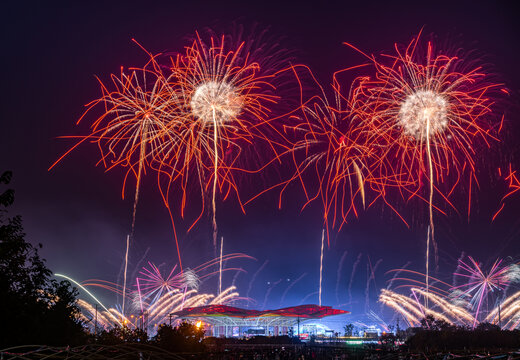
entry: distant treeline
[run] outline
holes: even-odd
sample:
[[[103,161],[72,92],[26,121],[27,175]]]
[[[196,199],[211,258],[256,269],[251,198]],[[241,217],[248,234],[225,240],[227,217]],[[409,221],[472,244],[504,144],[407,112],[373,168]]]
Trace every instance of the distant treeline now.
[[[454,328],[456,329],[434,330],[423,330],[419,331],[413,336],[408,339],[407,344],[410,351],[417,351],[429,353],[436,352],[464,350],[472,351],[476,351],[484,349],[488,350],[507,349],[516,349],[520,348],[520,330],[506,331],[498,329],[485,330],[479,329],[472,330],[468,329]]]

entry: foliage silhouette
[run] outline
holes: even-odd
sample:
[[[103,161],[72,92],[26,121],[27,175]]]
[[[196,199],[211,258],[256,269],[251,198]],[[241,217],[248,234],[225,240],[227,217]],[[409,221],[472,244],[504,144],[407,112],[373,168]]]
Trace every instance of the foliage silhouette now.
[[[187,322],[183,322],[176,327],[171,327],[170,325],[164,324],[160,325],[158,329],[157,334],[153,339],[158,346],[167,350],[175,352],[199,352],[204,350],[204,346],[202,342],[204,335],[203,329],[198,328],[194,325]]]
[[[0,347],[28,344],[67,345],[74,345],[84,341],[86,335],[79,317],[79,310],[76,305],[77,290],[66,281],[59,282],[51,278],[52,273],[45,265],[45,261],[38,255],[38,250],[43,245],[34,246],[26,241],[23,229],[21,216],[8,217],[8,209],[14,202],[14,190],[8,189],[0,193],[0,294],[2,294],[2,306],[0,306],[0,318],[2,322],[0,329]],[[0,177],[0,184],[9,185],[13,174],[9,171],[3,173]]]

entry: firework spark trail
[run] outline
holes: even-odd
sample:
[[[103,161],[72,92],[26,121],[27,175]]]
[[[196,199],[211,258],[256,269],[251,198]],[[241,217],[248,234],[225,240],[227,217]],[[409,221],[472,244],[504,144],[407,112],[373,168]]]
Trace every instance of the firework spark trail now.
[[[198,288],[199,278],[194,274],[194,279],[190,278],[193,271],[189,269],[174,275],[177,265],[173,267],[167,276],[163,276],[159,268],[152,263],[148,262],[150,269],[143,267],[139,273],[144,277],[135,279],[138,287],[138,293],[140,297],[144,297],[148,301],[152,303],[156,301],[165,293],[169,292],[175,289],[189,288]]]
[[[54,276],[65,278],[67,280],[73,283],[84,291],[93,299],[106,310],[108,310],[103,303],[99,300],[87,289],[84,286],[73,279],[65,275],[56,273],[55,272]]]
[[[247,147],[253,148],[253,140],[262,138],[276,154],[274,140],[263,133],[264,129],[275,130],[270,122],[277,118],[270,112],[279,99],[276,93],[275,80],[280,73],[292,71],[292,65],[283,70],[280,65],[286,60],[271,61],[270,57],[280,56],[282,52],[267,53],[277,47],[260,46],[255,50],[245,42],[230,43],[222,38],[211,37],[206,44],[197,33],[197,39],[181,54],[171,60],[170,67],[159,64],[158,59],[163,59],[162,54],[153,55],[138,44],[149,56],[148,62],[141,68],[130,68],[130,74],[126,74],[122,66],[120,75],[111,75],[112,88],[99,80],[102,96],[86,105],[87,109],[77,123],[99,110],[102,114],[94,120],[87,136],[67,137],[80,140],[54,163],[49,170],[82,143],[91,141],[97,144],[101,154],[100,161],[108,171],[116,167],[126,168],[122,191],[123,199],[129,175],[135,176],[136,182],[132,220],[131,239],[134,232],[136,213],[143,176],[150,170],[157,173],[159,189],[170,216],[181,270],[182,264],[169,191],[173,181],[179,184],[175,188],[181,190],[181,216],[184,216],[187,188],[192,174],[198,177],[203,204],[201,213],[190,228],[197,222],[205,208],[205,198],[209,184],[213,181],[212,202],[214,246],[216,250],[216,191],[222,192],[226,199],[231,191],[238,194],[235,178],[230,170],[236,169],[239,156]],[[165,190],[161,179],[165,175],[168,181]]]
[[[102,312],[97,311],[97,309],[87,302],[81,299],[77,299],[77,306],[91,314],[91,318],[95,318],[98,323],[97,325],[102,327],[103,328],[107,328],[110,321]],[[87,324],[90,320],[89,318],[85,316],[85,317]],[[108,311],[108,309],[105,310]]]
[[[141,311],[142,314],[143,312],[143,305],[142,294],[140,285],[139,280],[139,278],[136,278],[137,291],[139,296],[139,304]]]
[[[344,252],[339,262],[337,273],[337,281],[335,290],[336,300],[339,305],[340,302],[338,293],[341,277],[341,273],[343,266],[344,261],[347,255],[348,251],[344,251]]]
[[[432,278],[437,284],[426,291],[425,282],[417,281],[411,278],[400,278],[393,276],[392,281],[405,281],[408,285],[401,285],[396,288],[405,287],[411,291],[411,297],[405,297],[385,288],[380,295],[380,301],[405,317],[410,324],[428,314],[453,324],[457,324],[474,328],[482,315],[483,304],[493,291],[500,290],[505,293],[506,287],[513,283],[520,281],[520,268],[517,264],[503,265],[501,260],[496,260],[488,271],[484,271],[481,267],[472,257],[468,257],[470,261],[466,262],[461,255],[455,275],[453,286],[438,279]],[[512,329],[516,327],[515,316],[520,318],[520,291],[501,301],[503,319],[507,322],[504,328]],[[483,321],[496,321],[499,307],[495,305],[495,308],[488,312]],[[405,272],[409,275],[426,276],[413,270],[397,269],[390,271],[398,273]],[[427,307],[421,303],[421,298],[428,298],[430,306]],[[457,285],[458,278],[466,279],[462,284]],[[449,289],[446,290],[436,286],[441,286]]]
[[[393,284],[396,279],[400,274],[402,272],[406,270],[406,268],[412,263],[409,261],[401,268],[396,270],[395,273],[389,282],[387,288],[386,286],[387,291]]]
[[[103,280],[86,280],[82,285],[64,275],[56,274],[69,280],[78,286],[104,308],[103,313],[99,313],[101,321],[105,321],[105,328],[123,324],[137,328],[138,326],[132,323],[132,315],[128,316],[127,313],[138,310],[142,317],[145,313],[149,322],[165,322],[169,313],[177,311],[186,306],[201,306],[211,304],[226,304],[241,299],[234,286],[225,289],[217,296],[210,294],[198,294],[198,287],[200,280],[219,274],[210,270],[220,261],[227,261],[241,258],[252,259],[249,255],[238,253],[232,253],[213,259],[198,266],[192,270],[188,268],[179,273],[175,273],[176,264],[165,277],[156,265],[150,262],[148,267],[143,267],[139,273],[142,277],[136,278],[137,291],[129,294],[121,285]],[[96,286],[124,296],[125,300],[132,300],[130,305],[125,306],[125,311],[105,307],[85,286]],[[93,313],[92,306],[87,303],[77,303],[85,313]],[[227,268],[221,271],[236,271],[241,269]]]
[[[455,271],[452,275],[452,284],[453,286],[457,286],[457,279],[458,279],[456,274],[461,268],[461,263],[466,256],[466,255],[464,251],[462,251],[461,254],[457,260],[457,266]]]
[[[365,292],[365,312],[367,312],[370,306],[369,305],[369,289],[370,281],[374,279],[374,284],[377,286],[375,283],[375,273],[377,269],[377,268],[382,261],[382,259],[379,259],[376,263],[374,267],[373,268],[370,259],[370,257],[368,257],[367,268],[367,280]]]
[[[237,289],[234,287],[229,287],[226,289],[218,296],[213,300],[212,300],[210,304],[223,304],[228,303],[235,300],[236,299],[238,299],[239,293],[235,291]]]
[[[177,289],[179,290],[184,289],[185,294],[188,288],[197,290],[201,281],[215,275],[220,275],[221,271],[210,271],[210,269],[219,263],[235,259],[252,259],[250,256],[239,253],[227,254],[204,263],[192,269],[186,268],[184,271],[175,273],[177,269],[177,264],[164,276],[157,266],[148,261],[149,268],[143,267],[139,273],[142,277],[138,277],[140,288],[140,293],[149,302],[153,303],[165,293]],[[222,267],[222,272],[227,271],[244,271],[236,268],[226,268]]]
[[[123,289],[122,308],[122,312],[124,318],[125,308],[126,288],[127,278],[128,261],[129,243],[130,237],[131,236],[127,235],[126,247],[125,260],[124,280],[123,281]]]
[[[319,283],[319,306],[321,306],[322,300],[322,282],[323,262],[323,255],[324,245],[325,229],[322,230],[321,247],[320,264]]]
[[[365,315],[369,315],[367,316],[372,319],[376,322],[382,327],[385,332],[390,332],[390,330],[388,326],[384,320],[377,314],[372,310],[371,310]]]
[[[434,241],[433,238],[433,233],[432,220],[430,220],[430,224],[428,227],[427,235],[426,252],[425,264],[426,270],[426,278],[425,276],[426,290],[428,293],[429,289],[429,277],[430,279],[429,271],[429,267],[430,253],[429,255],[430,249],[430,234],[432,234],[432,241]],[[428,308],[428,297],[425,297],[425,307]]]
[[[500,202],[500,206],[493,216],[492,221],[496,219],[503,209],[505,205],[505,200],[510,197],[517,192],[520,191],[520,181],[516,173],[516,170],[513,171],[511,163],[509,165],[508,174],[504,180],[508,182],[508,191],[502,198]],[[499,176],[501,173],[500,168],[499,170]]]
[[[264,299],[263,306],[262,304],[262,309],[263,311],[266,307],[267,301],[270,294],[274,288],[275,287],[282,282],[282,279],[279,279],[278,281],[271,283],[267,291],[266,292]]]
[[[247,293],[246,294],[246,298],[249,298],[249,294],[252,288],[254,282],[259,273],[263,270],[269,261],[270,260],[266,260],[262,265],[254,274],[249,284]]]
[[[217,242],[218,230],[216,218],[216,194],[217,186],[218,164],[218,142],[217,144],[218,138],[218,129],[216,115],[216,111],[214,107],[212,109],[212,114],[214,130],[214,136],[213,140],[214,144],[214,170],[213,177],[214,177],[213,181],[212,202],[212,214],[213,236],[213,245],[216,250]],[[220,289],[221,285],[219,282],[219,295],[220,293]]]
[[[281,307],[283,302],[284,302],[286,296],[289,291],[293,286],[307,275],[307,273],[303,273],[302,275],[295,280],[290,284],[289,285],[286,289],[282,295],[279,306]]]
[[[240,268],[241,269],[238,269],[233,277],[232,282],[232,286],[235,286],[236,281],[241,272],[246,272],[245,270]]]
[[[435,305],[431,308],[427,308],[421,304],[418,298],[414,296],[415,300],[396,293],[390,290],[383,289],[379,297],[379,301],[392,308],[403,316],[411,326],[416,326],[420,325],[420,320],[427,315],[431,315],[435,318],[443,320],[451,324],[459,322],[465,325],[473,322],[473,316],[467,312],[464,308],[455,305],[430,292],[428,294],[425,290],[417,288],[411,288],[412,294],[416,293],[423,296],[428,296]],[[440,310],[438,311],[432,310],[437,306]]]
[[[360,253],[357,258],[353,265],[350,279],[348,288],[349,300],[350,305],[352,302],[352,294],[351,290],[355,274],[357,268],[361,260],[362,254],[363,253]]]
[[[451,317],[448,322],[454,323],[458,322],[464,324],[470,323],[474,321],[474,317],[467,311],[463,307],[457,306],[451,302],[437,295],[418,288],[414,288],[413,291],[425,297],[429,297],[431,301],[443,311],[442,314]],[[425,312],[428,313],[429,309],[425,307]]]
[[[437,286],[430,284],[429,292],[437,294],[439,296],[443,297],[451,295],[449,289],[451,289],[452,285],[439,279],[430,276],[430,279],[434,280]],[[398,277],[394,276],[392,281],[405,282],[397,286],[396,289],[403,288],[411,289],[412,288],[417,288],[419,285],[423,290],[426,285],[425,280],[418,280],[408,277]],[[403,272],[411,276],[417,276],[425,279],[426,275],[423,273],[402,268],[400,269],[394,269],[387,272],[387,273],[399,273]],[[443,289],[445,288],[449,290]]]
[[[379,298],[379,301],[388,306],[392,308],[403,316],[410,325],[413,326],[419,325],[420,323],[419,319],[423,317],[421,312],[416,309],[414,305],[410,305],[407,298],[405,301],[399,301],[401,298],[396,299],[396,296],[387,289],[383,289],[381,294]]]
[[[65,275],[56,273],[55,276],[64,278],[69,281],[73,283],[84,291],[93,299],[107,311],[109,311],[108,310],[103,303],[99,300],[88,290],[82,285],[73,279]],[[116,318],[116,322],[121,326],[121,324]]]
[[[136,278],[142,263],[144,262],[147,257],[151,247],[147,247],[143,254],[143,255],[139,261],[137,263],[133,272],[132,272],[130,277],[132,278]]]
[[[221,294],[215,297],[213,294],[198,294],[196,290],[189,290],[185,295],[177,289],[165,293],[158,299],[151,303],[144,302],[145,310],[140,313],[147,313],[149,323],[158,323],[165,322],[170,314],[180,310],[184,307],[211,305],[220,304],[227,304],[239,298],[235,287],[230,287],[223,290]],[[97,313],[98,318],[102,323],[101,325],[106,329],[113,327],[117,324],[120,326],[123,324],[137,328],[137,324],[132,323],[132,317],[125,316],[115,308],[108,308],[104,307],[105,311]],[[94,314],[95,311],[91,305],[79,298],[78,305],[83,312]]]
[[[315,292],[312,292],[306,295],[299,303],[299,305],[301,305],[309,298],[315,295],[318,295],[318,291],[313,291]]]
[[[222,288],[222,265],[223,247],[223,237],[221,237],[220,255],[219,268],[219,283],[218,294],[220,295]]]

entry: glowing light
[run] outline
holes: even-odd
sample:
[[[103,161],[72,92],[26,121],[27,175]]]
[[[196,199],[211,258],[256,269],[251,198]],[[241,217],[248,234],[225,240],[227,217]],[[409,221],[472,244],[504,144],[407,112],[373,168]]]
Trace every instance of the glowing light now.
[[[428,131],[433,135],[441,132],[446,129],[448,122],[448,104],[442,95],[429,90],[419,90],[406,97],[399,110],[398,123],[403,129],[406,134],[413,137],[417,140],[426,141],[426,132]]]
[[[208,123],[213,124],[214,120],[219,124],[231,121],[239,115],[242,109],[243,103],[239,95],[233,86],[225,82],[209,81],[197,86],[191,100],[190,105],[194,116],[203,121]]]

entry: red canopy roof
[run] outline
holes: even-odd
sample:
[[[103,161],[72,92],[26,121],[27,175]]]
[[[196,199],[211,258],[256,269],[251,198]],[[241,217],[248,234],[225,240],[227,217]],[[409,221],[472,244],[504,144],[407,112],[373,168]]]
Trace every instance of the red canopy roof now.
[[[186,308],[172,314],[181,317],[221,316],[244,318],[271,316],[296,317],[305,318],[322,318],[326,316],[345,314],[350,313],[347,311],[335,309],[329,306],[307,305],[302,305],[272,310],[264,310],[264,311],[244,309],[223,305],[211,305],[206,306]]]

